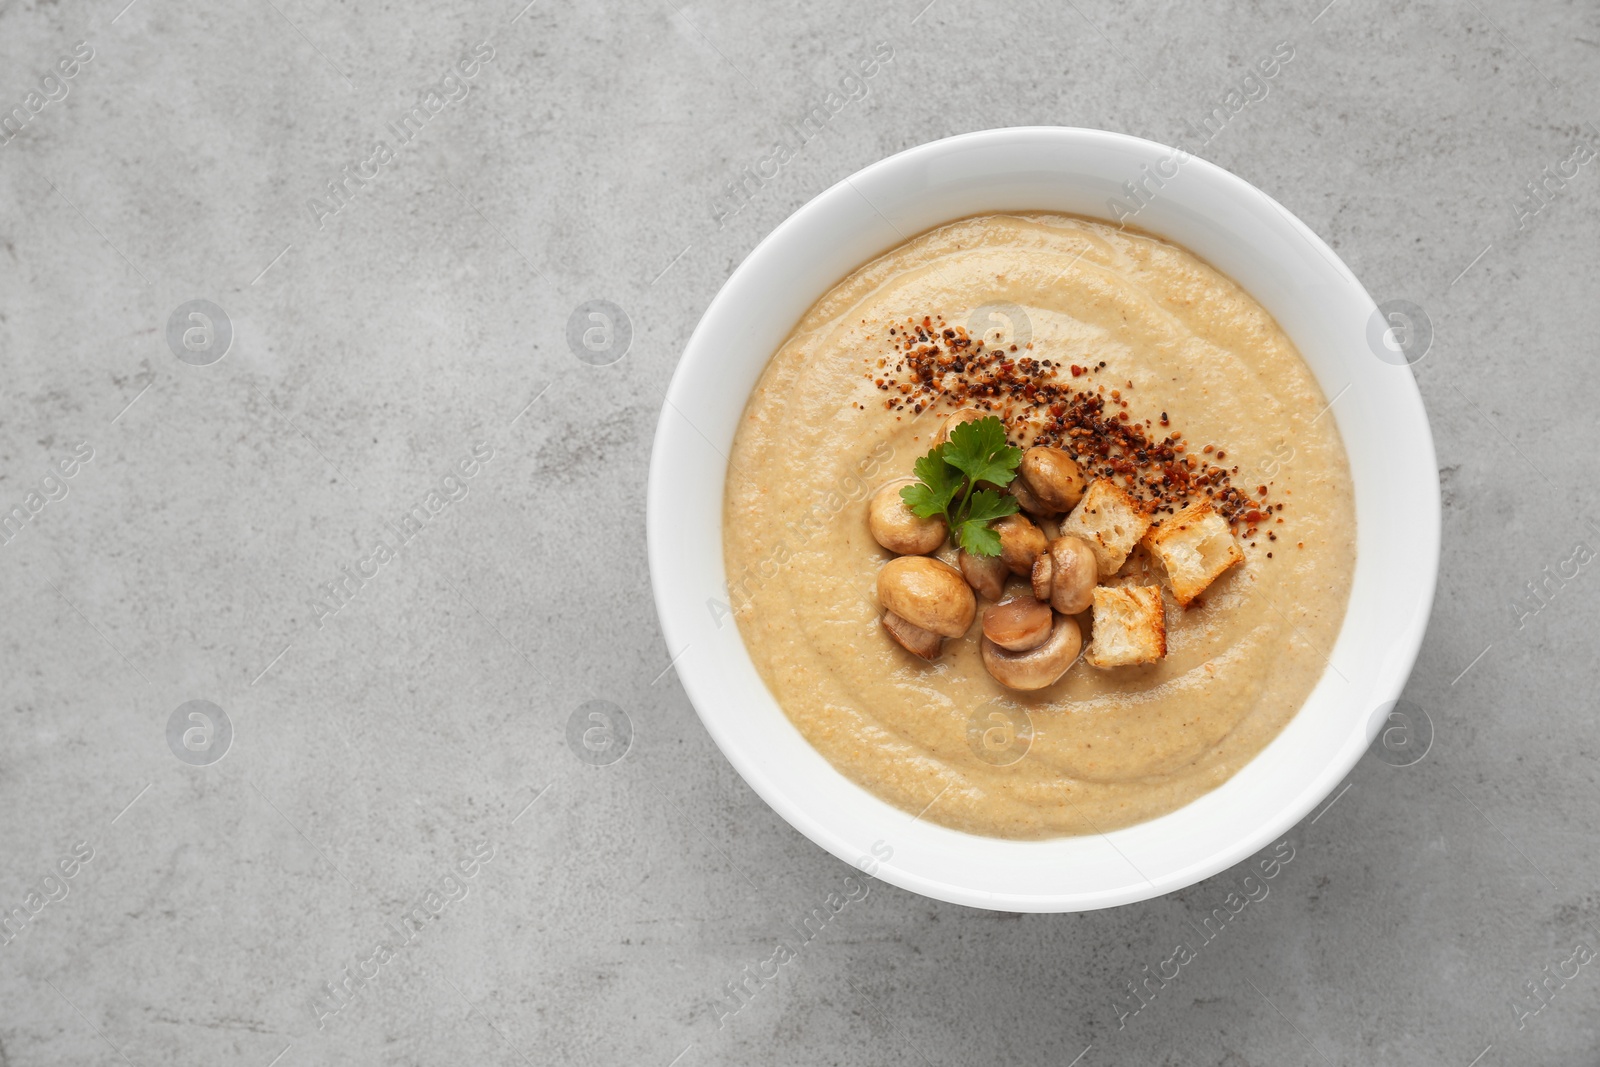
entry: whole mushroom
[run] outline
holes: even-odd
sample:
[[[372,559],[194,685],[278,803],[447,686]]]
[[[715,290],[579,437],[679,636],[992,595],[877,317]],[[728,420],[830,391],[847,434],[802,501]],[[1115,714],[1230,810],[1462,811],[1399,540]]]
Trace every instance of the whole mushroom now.
[[[1046,507],[1032,492],[1028,487],[1024,479],[1019,476],[1014,479],[1009,487],[1009,491],[1023,510],[1035,516],[1049,516],[1056,513]]]
[[[903,648],[924,659],[931,660],[936,659],[941,650],[943,639],[940,635],[916,626],[892,612],[886,611],[881,619],[882,626]]]
[[[1037,556],[1030,573],[1030,580],[1034,597],[1039,600],[1046,602],[1050,602],[1053,583],[1053,561],[1048,551]]]
[[[908,554],[889,561],[878,574],[877,589],[881,607],[913,625],[944,637],[962,637],[970,627],[976,614],[976,602],[971,589],[958,570],[936,559]]]
[[[1036,446],[1025,450],[1019,465],[1019,480],[1025,484],[1025,491],[1050,513],[1066,512],[1076,507],[1083,495],[1086,483],[1080,467],[1070,454],[1058,447]],[[1024,499],[1018,494],[1019,503]]]
[[[869,528],[875,540],[888,551],[903,555],[924,555],[939,550],[948,536],[948,524],[943,516],[923,518],[915,514],[900,496],[900,489],[917,481],[912,478],[900,478],[886,483],[874,492],[868,506]]]
[[[1056,611],[1069,615],[1075,615],[1088,609],[1092,602],[1093,592],[1098,582],[1097,561],[1088,543],[1072,534],[1056,538],[1050,543],[1047,557],[1050,561],[1050,602]]]
[[[962,549],[958,555],[958,564],[963,575],[975,591],[986,600],[1000,601],[1009,570],[1002,556],[977,556]]]
[[[1022,576],[1029,575],[1037,556],[1046,550],[1048,543],[1042,531],[1027,517],[1019,513],[1003,517],[994,522],[992,527],[999,536],[1001,543],[1001,556],[1011,573]]]
[[[986,414],[975,409],[969,408],[959,408],[948,415],[932,442],[935,447],[947,441],[951,432],[957,426],[963,423],[981,420]]]
[[[981,643],[981,656],[987,671],[1001,684],[1009,688],[1024,691],[1042,689],[1058,681],[1075,662],[1081,649],[1081,634],[1075,619],[1057,614],[1048,637],[1036,647],[1023,651],[1007,651],[985,636]]]
[[[1010,651],[1025,651],[1036,647],[1047,640],[1052,631],[1053,614],[1049,605],[1026,595],[1006,600],[985,609],[982,616],[982,628],[984,637],[1001,648]]]

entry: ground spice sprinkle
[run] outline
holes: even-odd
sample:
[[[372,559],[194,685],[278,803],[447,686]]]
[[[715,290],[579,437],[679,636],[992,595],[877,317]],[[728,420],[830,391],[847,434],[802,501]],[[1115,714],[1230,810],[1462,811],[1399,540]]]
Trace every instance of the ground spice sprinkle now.
[[[999,415],[1013,444],[1057,446],[1072,455],[1088,476],[1110,479],[1158,513],[1171,513],[1204,495],[1232,525],[1247,527],[1247,537],[1284,504],[1268,505],[1268,486],[1257,485],[1253,496],[1230,483],[1238,468],[1226,468],[1204,457],[1225,460],[1226,452],[1207,443],[1194,454],[1180,431],[1165,432],[1153,439],[1151,418],[1140,419],[1129,403],[1133,381],[1112,389],[1087,381],[1107,367],[1104,361],[1083,365],[1035,357],[1032,344],[989,347],[939,316],[925,316],[919,322],[911,317],[887,330],[888,355],[868,354],[866,377],[886,395],[885,409],[920,414],[945,400],[952,408],[967,406]],[[1171,425],[1167,412],[1161,411],[1158,424],[1164,429]],[[1059,371],[1073,384],[1057,381]]]

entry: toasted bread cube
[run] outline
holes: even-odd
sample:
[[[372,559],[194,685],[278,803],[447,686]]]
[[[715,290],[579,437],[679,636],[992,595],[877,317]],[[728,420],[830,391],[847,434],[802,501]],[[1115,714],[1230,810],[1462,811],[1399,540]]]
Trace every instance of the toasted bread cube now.
[[[1226,519],[1203,498],[1181,510],[1147,533],[1144,543],[1165,567],[1175,598],[1180,605],[1186,606],[1224,572],[1245,558]]]
[[[1111,577],[1121,568],[1129,553],[1149,528],[1152,518],[1141,504],[1113,482],[1103,479],[1093,482],[1077,506],[1060,526],[1060,534],[1080,537],[1088,543],[1095,556],[1100,578]]]
[[[1165,613],[1159,586],[1130,586],[1116,587],[1098,586],[1093,593],[1093,639],[1084,657],[1093,667],[1104,668],[1151,663],[1159,660],[1166,655]]]

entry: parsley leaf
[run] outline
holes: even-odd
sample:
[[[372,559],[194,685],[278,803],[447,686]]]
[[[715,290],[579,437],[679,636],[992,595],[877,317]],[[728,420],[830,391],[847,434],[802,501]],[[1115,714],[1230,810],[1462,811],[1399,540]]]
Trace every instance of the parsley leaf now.
[[[921,518],[928,518],[943,514],[947,516],[950,504],[962,487],[959,472],[947,465],[942,456],[944,446],[940,445],[914,463],[914,472],[920,481],[901,490],[901,498],[911,510]]]
[[[963,473],[974,482],[988,482],[1003,488],[1013,480],[1021,458],[1021,450],[1007,444],[1004,426],[999,418],[990,416],[979,420],[963,423],[955,427],[943,449],[944,461]]]
[[[968,521],[957,527],[956,535],[959,546],[972,555],[987,557],[999,556],[1002,551],[1000,536],[988,524]]]
[[[976,556],[998,556],[1001,551],[999,536],[989,525],[993,520],[1018,512],[1017,500],[992,488],[976,489],[980,482],[1003,487],[1014,479],[1022,451],[1007,444],[1004,425],[998,417],[990,416],[955,426],[948,440],[915,461],[914,472],[920,481],[901,490],[901,498],[914,513],[923,518],[943,515],[959,547]]]
[[[958,546],[975,555],[994,556],[1001,554],[1000,537],[990,526],[991,521],[1016,513],[1019,509],[1016,499],[1009,495],[1002,495],[993,490],[986,489],[975,492],[971,500],[965,518],[955,530]]]

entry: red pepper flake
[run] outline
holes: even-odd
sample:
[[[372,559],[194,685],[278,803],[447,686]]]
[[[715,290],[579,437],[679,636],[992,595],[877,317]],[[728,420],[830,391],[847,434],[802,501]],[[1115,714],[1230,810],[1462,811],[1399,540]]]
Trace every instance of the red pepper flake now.
[[[1137,417],[1121,389],[1082,391],[1058,378],[1057,371],[1070,371],[1071,380],[1106,368],[1105,360],[1092,365],[1064,364],[1027,353],[1018,354],[1017,344],[992,349],[957,326],[947,326],[943,317],[924,316],[919,330],[911,317],[888,340],[895,356],[893,371],[873,380],[890,411],[926,412],[943,401],[996,413],[1007,425],[1008,435],[1016,444],[1058,447],[1072,455],[1089,475],[1112,479],[1157,512],[1171,514],[1197,497],[1207,498],[1232,525],[1244,525],[1246,512],[1254,512],[1254,521],[1274,509],[1230,486],[1230,473],[1219,466],[1199,465],[1178,432],[1156,442],[1147,434],[1150,419]],[[1171,426],[1169,413],[1161,411],[1160,426]]]

